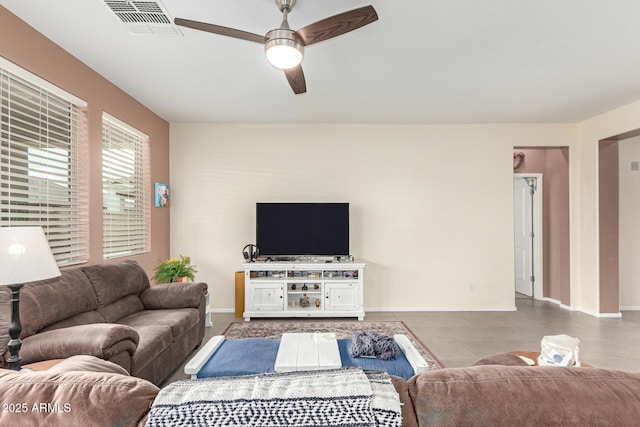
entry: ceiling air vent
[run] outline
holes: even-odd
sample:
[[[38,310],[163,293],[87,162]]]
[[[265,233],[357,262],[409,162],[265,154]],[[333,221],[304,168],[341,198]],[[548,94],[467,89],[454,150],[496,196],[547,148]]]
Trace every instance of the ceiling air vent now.
[[[118,20],[123,23],[131,34],[142,35],[148,34],[159,35],[173,35],[182,36],[181,31],[175,26],[162,5],[159,0],[153,1],[120,1],[104,0],[104,3]]]

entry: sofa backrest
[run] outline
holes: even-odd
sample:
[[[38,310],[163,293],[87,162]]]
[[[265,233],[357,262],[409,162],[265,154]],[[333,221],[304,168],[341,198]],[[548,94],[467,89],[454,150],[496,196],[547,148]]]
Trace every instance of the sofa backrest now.
[[[82,270],[89,280],[97,298],[98,304],[97,312],[103,317],[105,322],[111,323],[119,320],[128,315],[141,311],[144,307],[139,297],[141,293],[151,286],[146,273],[139,264],[134,261],[124,261],[117,263],[83,267]]]
[[[104,307],[128,295],[134,295],[138,296],[151,285],[144,269],[137,262],[128,260],[117,263],[96,265],[83,267],[81,269],[88,279],[97,298],[98,308]]]
[[[79,269],[65,270],[56,278],[25,284],[20,294],[20,317],[22,325],[22,338],[31,336],[49,325],[81,313],[96,310],[98,306],[96,297],[86,276]]]
[[[449,425],[454,426],[462,425],[467,426],[479,425],[496,426],[508,425],[519,426],[562,426],[569,425],[626,426],[637,425],[640,418],[640,374],[593,368],[508,366],[485,365],[465,368],[440,369],[417,375],[408,380],[408,389],[420,427]]]

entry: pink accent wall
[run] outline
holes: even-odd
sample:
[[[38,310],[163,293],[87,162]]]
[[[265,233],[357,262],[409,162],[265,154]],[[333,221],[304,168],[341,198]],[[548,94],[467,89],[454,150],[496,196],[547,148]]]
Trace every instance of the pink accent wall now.
[[[559,301],[563,304],[570,305],[570,231],[569,204],[569,170],[568,147],[550,148],[515,148],[514,152],[525,152],[525,162],[513,172],[524,173],[543,173],[543,273],[544,279],[543,296]]]
[[[89,179],[90,255],[89,264],[103,263],[102,254],[102,228],[101,123],[103,110],[150,136],[150,178],[149,198],[153,197],[153,182],[169,183],[169,124],[137,101],[35,30],[5,8],[0,5],[0,56],[84,100],[88,103],[89,149]],[[169,208],[154,208],[151,198],[151,252],[129,258],[138,261],[149,274],[161,260],[169,257],[169,236],[170,212]]]
[[[619,173],[618,140],[599,140],[599,243],[600,263],[599,278],[600,282],[599,303],[601,313],[619,313]]]

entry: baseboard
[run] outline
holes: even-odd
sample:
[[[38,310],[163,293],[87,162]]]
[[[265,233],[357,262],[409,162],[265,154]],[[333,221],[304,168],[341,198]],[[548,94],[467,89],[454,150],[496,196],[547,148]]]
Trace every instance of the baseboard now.
[[[548,302],[558,305],[561,308],[570,311],[582,311],[570,306],[566,305],[561,302],[561,301],[554,299],[546,297],[545,297],[541,300]]]
[[[587,314],[589,314],[595,317],[604,318],[620,318],[622,317],[622,313],[618,312],[619,313],[603,313],[589,312],[582,310],[581,311]]]
[[[365,308],[364,312],[419,312],[433,312],[442,311],[440,312],[451,311],[485,312],[506,311],[517,311],[517,309],[514,305],[513,307],[489,308],[448,307],[423,307],[401,308],[393,307],[375,308]],[[235,308],[217,308],[215,309],[211,309],[210,313],[235,313]]]
[[[595,317],[604,318],[619,318],[623,316],[620,312],[616,313],[600,313],[578,307],[568,306],[564,304],[557,300],[550,298],[546,297],[542,299],[547,302],[553,303],[557,305],[561,308],[570,311],[577,312],[581,312],[588,315]],[[640,306],[636,309],[640,310]]]
[[[547,297],[543,297],[543,299],[541,300],[548,302],[553,303],[557,305],[561,305],[561,302],[558,300]]]
[[[439,312],[458,311],[462,312],[466,311],[471,312],[492,312],[517,311],[517,306],[511,307],[478,308],[460,307],[412,307],[408,308],[388,307],[379,307],[365,308],[365,312]],[[622,317],[622,313],[598,313],[582,309],[564,305],[559,301],[548,298],[544,298],[543,300],[557,305],[561,308],[566,310],[582,312],[595,317],[612,318]],[[212,313],[235,313],[235,308],[218,308],[209,310]],[[629,307],[621,307],[620,311],[640,311],[640,306],[631,306]]]
[[[234,313],[235,315],[235,308],[217,308],[215,309],[211,309],[210,312],[213,313]]]
[[[450,312],[465,312],[463,311],[472,312],[476,312],[517,311],[516,305],[512,307],[486,308],[453,307],[409,307],[411,308],[403,307],[402,308],[396,307],[367,307],[363,310],[366,312]]]

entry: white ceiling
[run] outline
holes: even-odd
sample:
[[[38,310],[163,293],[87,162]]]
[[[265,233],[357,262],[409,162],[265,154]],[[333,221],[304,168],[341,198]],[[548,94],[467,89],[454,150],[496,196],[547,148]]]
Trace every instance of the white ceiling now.
[[[640,2],[636,0],[538,0],[534,1],[512,0],[299,0],[288,20],[294,30],[324,18],[371,3],[376,8],[380,20],[353,32],[307,48],[303,63],[308,93],[295,96],[282,73],[268,64],[260,44],[182,28],[183,36],[131,35],[100,0],[0,0],[1,4],[169,122],[382,123],[458,123],[577,122],[640,99]],[[280,25],[281,15],[273,0],[161,0],[170,17],[196,20],[262,34]]]

